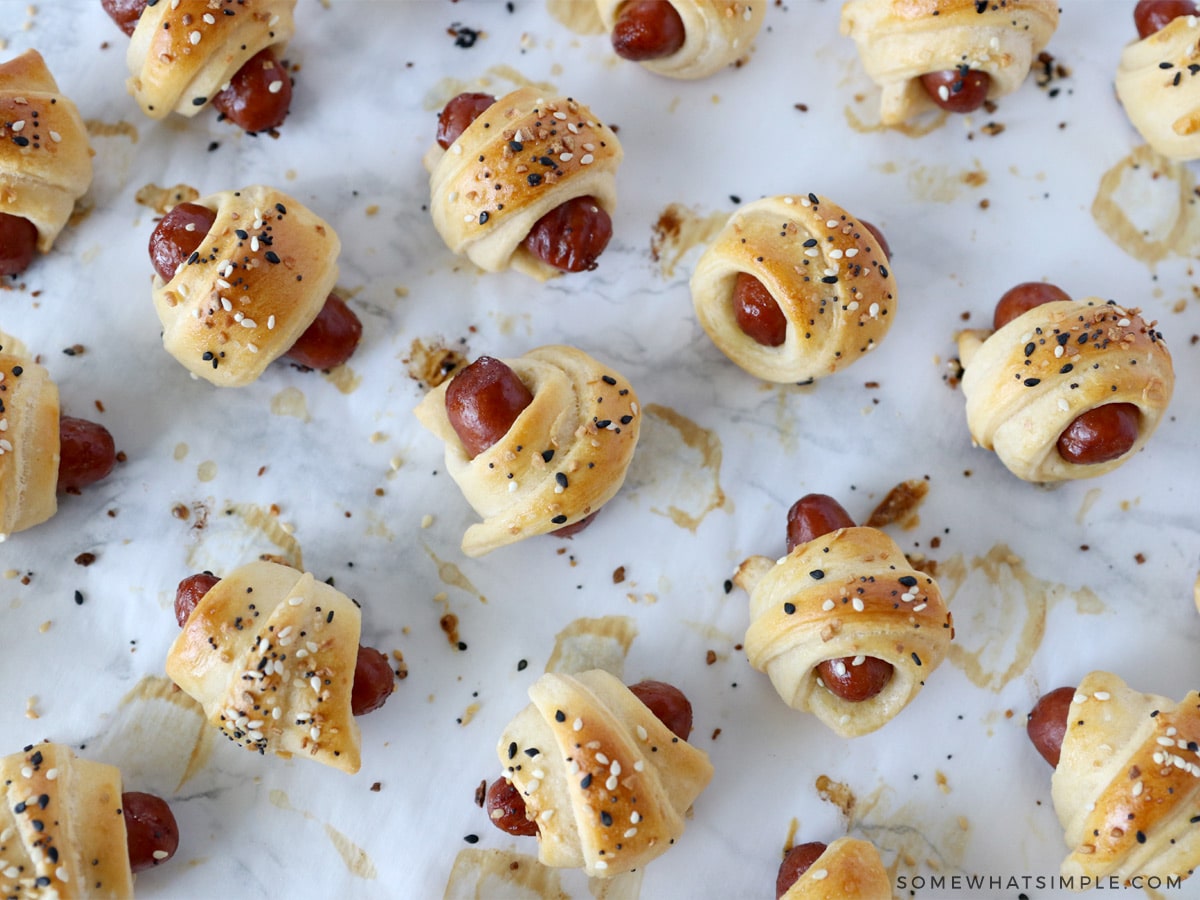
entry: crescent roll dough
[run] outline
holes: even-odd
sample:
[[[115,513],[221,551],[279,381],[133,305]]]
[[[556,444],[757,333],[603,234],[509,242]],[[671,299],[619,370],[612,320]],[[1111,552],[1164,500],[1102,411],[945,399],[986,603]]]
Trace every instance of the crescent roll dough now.
[[[164,347],[192,373],[218,386],[243,386],[256,380],[271,362],[288,351],[318,315],[337,281],[340,240],[331,226],[294,199],[272,188],[260,185],[214,194],[194,202],[217,213],[216,220],[198,249],[167,282],[154,275],[153,301],[162,324]]]
[[[75,203],[89,188],[93,173],[91,158],[93,154],[84,124],[74,103],[61,94],[41,55],[36,50],[31,50],[0,65],[0,212],[28,219],[38,231],[37,250],[48,252],[70,217]]]
[[[1106,672],[1092,672],[1080,683],[1070,709],[1059,762],[1052,779],[1052,799],[1071,851],[1061,867],[1063,876],[1117,877],[1178,875],[1186,878],[1200,863],[1200,831],[1194,822],[1200,803],[1200,694],[1192,690],[1178,705],[1164,697],[1134,692],[1118,677]]]
[[[300,754],[352,774],[360,767],[360,732],[352,714],[351,696],[358,653],[361,617],[358,606],[343,594],[310,575],[287,566],[259,561],[241,567],[223,578],[203,596],[170,649],[166,663],[167,676],[203,706],[208,719],[236,744],[260,753],[270,751],[284,758]]]
[[[475,119],[446,151],[435,145],[425,156],[425,166],[431,173],[431,212],[436,229],[454,254],[464,255],[483,270],[493,272],[511,267],[542,281],[563,272],[541,261],[521,245],[525,238],[543,215],[575,197],[593,196],[610,216],[616,208],[615,174],[624,154],[614,131],[600,123],[589,108],[569,97],[547,98],[528,86],[506,95]]]
[[[799,546],[777,563],[763,557],[752,557],[741,564],[734,581],[750,593],[750,624],[743,644],[751,666],[766,673],[783,700],[794,709],[810,711],[842,738],[864,735],[885,725],[919,693],[927,677],[943,662],[953,635],[952,617],[932,577],[913,569],[900,549],[884,532],[868,527],[844,528]],[[816,668],[822,661],[870,655],[894,666],[891,678],[879,694],[856,703],[841,698],[819,683]]]
[[[990,75],[989,100],[1017,91],[1037,56],[1048,43],[1058,24],[1058,0],[1008,0],[1002,3],[971,0],[851,0],[843,6],[840,31],[854,39],[867,74],[881,89],[881,122],[885,125],[896,125],[924,111],[937,108],[919,81],[924,74],[967,66]]]
[[[507,725],[496,748],[505,775],[523,795],[528,817],[537,822],[539,833],[539,861],[546,866],[584,868],[588,875],[605,878],[636,869],[664,853],[684,832],[684,814],[711,780],[713,770],[706,754],[677,737],[617,678],[599,669],[573,675],[546,673],[528,689],[532,702]]]
[[[525,538],[561,529],[589,516],[614,497],[622,485],[638,439],[641,419],[637,396],[621,375],[574,347],[550,345],[532,350],[520,358],[504,360],[534,396],[531,404],[521,412],[503,438],[473,459],[469,458],[447,415],[445,397],[450,381],[429,392],[414,411],[420,423],[444,441],[446,467],[469,503],[485,520],[468,528],[462,541],[462,551],[473,558]]]
[[[767,198],[747,204],[736,211],[699,260],[690,282],[693,302],[700,324],[721,351],[746,372],[765,380],[782,383],[807,381],[831,374],[873,349],[885,336],[895,315],[896,286],[885,255],[872,233],[839,206],[826,198],[810,194]],[[762,345],[743,331],[736,320],[732,293],[739,273],[753,275],[773,297],[787,320],[786,340],[778,347]]]
[[[1200,159],[1200,85],[1190,68],[1200,63],[1200,20],[1195,16],[1180,16],[1154,34],[1131,43],[1122,52],[1115,80],[1116,92],[1132,124],[1151,147],[1160,154],[1179,160]]]
[[[749,52],[751,43],[763,24],[767,0],[669,0],[683,22],[685,34],[684,45],[670,56],[640,61],[640,65],[657,74],[678,79],[698,79],[706,77],[735,62]],[[606,31],[611,33],[624,0],[595,0]]]
[[[133,32],[127,52],[127,64],[131,75],[126,86],[146,115],[157,120],[173,111],[187,117],[194,116],[220,92],[247,61],[264,49],[273,48],[278,56],[294,33],[293,12],[296,0],[244,0],[215,4],[210,0],[165,0],[145,7]]]
[[[882,862],[878,849],[871,842],[844,837],[831,843],[812,865],[782,896],[779,900],[892,900],[891,879]]]
[[[966,370],[961,382],[966,398],[967,423],[975,444],[995,451],[1008,470],[1026,481],[1048,482],[1098,476],[1116,468],[1141,449],[1155,429],[1173,393],[1174,377],[1171,358],[1160,334],[1135,311],[1093,297],[1078,301],[1056,301],[1032,308],[980,342],[985,333],[968,331],[959,336],[960,359]],[[1116,460],[1088,465],[1068,462],[1057,452],[1057,441],[1062,432],[1084,412],[1109,403],[1131,403],[1140,410],[1139,433],[1132,448]]]
[[[37,525],[53,516],[57,508],[56,495],[60,455],[59,394],[46,369],[34,363],[13,340],[5,338],[0,349],[0,542],[9,535]]]
[[[0,792],[3,796],[0,823],[0,896],[26,898],[111,898],[117,900],[133,897],[133,880],[127,846],[127,835],[122,806],[122,779],[117,767],[77,758],[67,746],[44,742],[0,759]]]

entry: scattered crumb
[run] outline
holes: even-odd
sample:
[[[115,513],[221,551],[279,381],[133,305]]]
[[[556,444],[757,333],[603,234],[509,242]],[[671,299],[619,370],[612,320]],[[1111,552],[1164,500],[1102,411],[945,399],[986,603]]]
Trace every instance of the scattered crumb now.
[[[487,780],[481,780],[481,781],[475,790],[474,801],[477,806],[481,808],[484,806],[485,802],[487,787]]]
[[[716,652],[712,649],[706,650],[706,664],[711,666],[716,662],[717,658]]]
[[[401,650],[395,649],[392,652],[392,656],[396,663],[394,670],[397,679],[402,680],[408,678],[408,669]]]
[[[711,739],[715,741],[718,738],[722,731],[721,727],[716,727],[711,735]]]
[[[370,791],[378,793],[381,789],[381,782],[376,781],[370,786]]]
[[[40,634],[41,633],[43,634],[49,631],[52,626],[52,620],[47,620],[40,625],[38,629]]]
[[[421,529],[428,529],[432,525],[434,520],[432,514],[425,514],[422,518],[420,525]]]
[[[873,511],[866,523],[869,527],[881,528],[899,521],[904,528],[912,528],[916,523],[916,511],[929,491],[929,481],[921,479],[910,479],[896,485]]]
[[[35,694],[34,696],[27,697],[25,713],[26,718],[34,720],[39,719],[41,715],[36,711],[36,706],[38,698]]]
[[[614,584],[621,584],[625,579],[625,575],[626,573],[625,566],[620,566],[614,570],[612,576],[612,580]]]
[[[1146,558],[1143,553],[1139,552],[1134,557],[1135,561],[1140,565],[1146,563]]]
[[[76,556],[74,560],[75,564],[85,567],[89,566],[97,559],[96,554],[89,552],[85,552]]]

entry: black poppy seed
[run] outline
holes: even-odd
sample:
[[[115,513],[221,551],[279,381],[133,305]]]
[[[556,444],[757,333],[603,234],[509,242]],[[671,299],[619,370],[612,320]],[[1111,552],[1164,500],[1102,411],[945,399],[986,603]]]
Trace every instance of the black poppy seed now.
[[[604,429],[608,428],[611,424],[611,420],[607,419],[601,420],[594,420],[597,428],[600,429]]]
[[[50,802],[50,798],[48,794],[41,794],[37,799],[37,804],[41,810],[45,810]]]
[[[510,742],[508,749],[508,757],[511,761],[516,755],[518,748],[516,742]]]
[[[42,832],[44,829],[44,821],[37,819],[31,820],[31,825],[34,831],[38,832]]]
[[[810,577],[816,580],[820,580],[824,578],[825,574],[823,570],[819,569],[815,569],[810,571]]]
[[[796,612],[796,608],[795,604],[790,602],[786,602],[783,606],[784,612],[788,615],[792,615]]]
[[[40,876],[35,879],[35,885],[39,887],[48,887],[51,883],[51,879],[47,876]]]
[[[818,243],[817,239],[811,238],[807,240],[801,245],[805,248],[810,248],[816,246]]]
[[[566,475],[561,472],[557,472],[555,476],[556,483],[561,487],[565,489],[568,485],[568,479]]]
[[[1034,342],[1030,342],[1025,345],[1024,352],[1025,357],[1029,357],[1035,352],[1036,346]]]
[[[922,666],[922,662],[917,652],[913,651],[911,654],[911,657],[917,666]]]
[[[589,788],[592,782],[592,774],[588,773],[580,782],[580,787],[585,790]]]
[[[280,259],[278,255],[272,250],[268,250],[265,254],[267,261],[273,264],[277,264],[280,263]]]
[[[537,756],[541,752],[536,748],[531,748],[527,748],[524,752],[526,756],[532,758]]]
[[[1136,835],[1137,843],[1142,844],[1146,843],[1146,836],[1143,831],[1137,830]]]
[[[903,576],[898,579],[900,584],[906,587],[914,587],[918,584],[916,577],[912,576]]]
[[[821,281],[826,284],[836,284],[839,280],[838,276],[834,275],[830,275],[822,277]]]
[[[242,229],[236,229],[235,233],[238,238],[245,241],[249,237],[248,232]]]
[[[627,425],[632,422],[633,416],[631,415],[623,415],[619,421],[623,425]]]
[[[332,622],[335,612],[334,610],[330,610],[326,618],[327,624]]]
[[[555,450],[551,449],[543,451],[541,455],[545,463],[549,463],[553,458],[555,454]]]
[[[607,375],[603,375],[601,379],[603,382],[611,386],[614,386],[618,383],[614,377]]]
[[[551,522],[554,524],[565,524],[567,520],[567,516],[564,514],[560,514],[552,517]]]
[[[26,803],[22,801],[17,804],[13,807],[14,814],[21,814],[25,812],[26,808]]]
[[[1040,378],[1026,378],[1022,383],[1027,387],[1033,387],[1040,384]]]
[[[888,271],[886,267],[880,264],[879,269],[880,275],[885,278],[889,277],[888,276]]]
[[[808,195],[808,198],[812,204],[817,205],[819,201],[815,194],[810,192]]]
[[[474,844],[478,843],[479,839],[478,835],[474,834],[468,834],[464,836],[464,841],[470,844]]]
[[[1067,363],[1062,366],[1059,371],[1059,374],[1067,374],[1073,370],[1073,364]]]
[[[81,591],[77,590],[74,593],[74,601],[76,605],[83,605],[84,601],[84,597]]]
[[[560,709],[555,712],[555,720],[560,723],[565,722],[566,716]]]
[[[479,214],[478,221],[480,225],[482,225],[487,223],[489,219],[489,214],[487,211],[483,211]]]
[[[286,215],[287,213],[286,207],[281,203],[275,203],[275,209],[282,215]]]
[[[603,826],[608,827],[612,825],[613,821],[612,816],[606,811],[602,811],[600,815],[600,821]]]

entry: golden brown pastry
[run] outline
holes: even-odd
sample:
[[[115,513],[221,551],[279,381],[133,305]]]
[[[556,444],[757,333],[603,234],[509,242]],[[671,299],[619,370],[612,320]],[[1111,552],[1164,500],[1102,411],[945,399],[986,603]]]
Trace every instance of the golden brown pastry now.
[[[1046,482],[1092,477],[1113,470],[1139,451],[1155,430],[1172,395],[1175,381],[1171,358],[1160,333],[1134,310],[1093,297],[1077,301],[1057,300],[1039,305],[1016,317],[993,333],[968,330],[959,336],[959,357],[966,370],[961,381],[966,399],[967,423],[974,443],[995,451],[1006,467],[1024,481]],[[1129,450],[1109,460],[1087,463],[1074,462],[1059,451],[1059,438],[1072,423],[1091,409],[1123,403],[1137,408]]]
[[[748,558],[739,568],[733,580],[750,594],[750,624],[743,644],[751,666],[766,673],[782,699],[793,708],[811,712],[841,737],[855,737],[874,731],[889,722],[921,691],[927,677],[943,662],[953,635],[952,619],[934,578],[912,568],[901,550],[890,537],[873,527],[843,527],[796,546],[778,562],[761,556]],[[884,683],[871,695],[848,700],[823,682],[817,668],[828,663],[844,678],[848,667],[877,662],[891,668]]]
[[[831,843],[819,855],[780,896],[780,900],[892,900],[891,878],[883,864],[878,849],[868,841],[844,837]],[[782,879],[787,863],[786,858],[780,873]]]
[[[1178,160],[1200,159],[1200,84],[1193,75],[1193,67],[1200,63],[1200,20],[1194,14],[1178,17],[1156,32],[1127,45],[1121,55],[1115,79],[1116,92],[1131,122],[1146,142],[1160,154]]]
[[[238,568],[208,590],[188,618],[167,656],[166,671],[175,683],[202,705],[209,720],[235,743],[259,754],[269,751],[283,757],[304,756],[353,774],[360,767],[360,732],[352,713],[351,697],[359,646],[361,615],[357,604],[334,588],[286,565],[257,561]]]
[[[127,847],[120,771],[113,766],[77,758],[68,747],[48,743],[29,747],[19,753],[0,758],[0,781],[4,799],[0,816],[0,893],[5,897],[82,897],[131,898],[133,878]]]
[[[895,125],[937,105],[921,82],[922,76],[938,72],[982,73],[987,76],[986,99],[995,99],[1015,91],[1025,79],[1034,60],[1049,41],[1058,24],[1058,4],[1053,0],[1007,0],[1003,3],[968,0],[849,0],[842,8],[841,31],[855,40],[865,71],[881,89],[881,123]],[[952,79],[945,87],[943,102],[950,102],[957,85]]]
[[[1070,851],[1061,869],[1063,876],[1117,877],[1178,875],[1186,878],[1200,863],[1200,831],[1194,822],[1200,805],[1200,694],[1192,690],[1178,705],[1164,697],[1132,691],[1118,676],[1099,671],[1088,674],[1078,687],[1070,707],[1059,762],[1052,779],[1052,797]]]
[[[683,834],[685,813],[711,780],[713,770],[706,754],[677,737],[616,677],[599,669],[573,675],[546,673],[528,689],[532,702],[503,731],[496,749],[506,776],[522,794],[528,817],[538,824],[540,862],[547,866],[583,868],[589,876],[608,878],[639,868],[664,853]]]
[[[767,4],[761,0],[668,0],[676,18],[673,28],[682,30],[682,34],[672,42],[667,35],[658,34],[654,24],[658,17],[657,13],[638,27],[643,33],[640,43],[645,41],[644,31],[648,28],[654,36],[651,40],[657,43],[669,42],[662,50],[648,51],[641,46],[628,56],[656,74],[679,79],[699,79],[711,75],[743,58],[750,52],[751,44],[762,25]],[[607,32],[613,33],[615,26],[628,7],[638,5],[627,0],[596,0],[599,14]],[[626,56],[619,36],[614,36],[614,45],[619,55]]]
[[[690,282],[693,302],[700,324],[719,349],[742,369],[761,379],[781,383],[809,381],[838,371],[874,348],[885,336],[895,316],[896,286],[884,248],[871,228],[828,199],[812,194],[771,197],[749,203],[737,210],[699,260]],[[779,324],[773,337],[757,333],[767,316],[761,312],[747,331],[739,319],[739,301],[746,276],[753,277],[774,303],[769,312]]]
[[[617,493],[624,481],[638,438],[641,419],[637,396],[623,377],[582,351],[569,346],[551,345],[530,351],[522,357],[499,361],[511,369],[533,397],[498,441],[474,456],[468,453],[447,412],[447,396],[455,382],[446,382],[428,393],[414,411],[420,423],[444,441],[447,470],[483,521],[469,527],[462,540],[463,553],[475,557],[528,537],[567,528],[594,514]]]
[[[4,339],[0,351],[0,542],[9,535],[42,523],[57,511],[57,487],[60,455],[59,394],[46,369],[36,364],[12,340]]]
[[[615,174],[624,154],[614,132],[600,122],[588,107],[569,97],[545,97],[534,87],[524,87],[497,100],[470,123],[445,150],[435,145],[424,158],[430,174],[430,209],[436,229],[454,254],[464,255],[483,270],[493,272],[512,267],[542,281],[563,272],[532,253],[523,243],[539,220],[571,199],[591,197],[607,215],[616,208]]]
[[[255,381],[272,361],[289,351],[322,310],[337,279],[340,240],[331,226],[289,195],[258,184],[235,191],[222,191],[194,202],[216,213],[216,219],[196,251],[186,259],[168,281],[156,274],[152,297],[163,327],[163,346],[195,375],[219,386],[242,386]]]
[[[16,274],[25,268],[35,249],[46,254],[71,216],[76,201],[89,189],[93,172],[88,134],[75,104],[61,94],[40,53],[30,50],[0,65],[0,220],[10,216],[27,221],[28,225],[10,221],[0,222],[0,275]]]
[[[165,0],[146,5],[132,32],[126,60],[131,74],[126,86],[146,115],[157,120],[173,112],[188,117],[196,115],[220,92],[253,56],[266,49],[279,54],[294,34],[293,12],[296,0],[241,0],[235,3],[214,4],[211,0]]]

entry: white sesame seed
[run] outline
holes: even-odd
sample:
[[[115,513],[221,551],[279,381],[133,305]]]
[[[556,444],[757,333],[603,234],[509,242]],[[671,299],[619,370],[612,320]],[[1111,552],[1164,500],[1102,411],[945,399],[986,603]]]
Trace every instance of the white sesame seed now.
[[[1106,691],[1099,691],[1095,692],[1093,696],[1100,701],[1105,701],[1111,699],[1111,694]]]
[[[568,123],[567,127],[568,131],[572,134],[579,134],[579,130],[577,126],[573,123]]]
[[[250,328],[256,328],[257,324],[254,320],[247,317],[243,317],[240,322],[243,327]]]
[[[321,688],[321,682],[320,678],[316,676],[312,676],[309,681],[310,686],[314,691],[319,693]]]
[[[19,120],[14,122],[10,126],[11,131],[15,133],[22,131],[25,125],[25,120]]]
[[[541,812],[539,817],[544,821],[549,821],[552,816],[554,815],[555,811],[552,807],[547,809],[545,809]]]
[[[564,152],[559,155],[560,161],[566,162],[569,161],[573,158],[573,154],[569,152]]]
[[[1082,703],[1088,700],[1088,696],[1080,692],[1076,692],[1073,698],[1073,702],[1078,703]]]
[[[262,741],[264,738],[263,732],[256,730],[252,730],[247,733],[247,739],[256,743]]]
[[[32,767],[28,766],[24,766],[21,770],[22,776],[27,779],[32,777],[33,773]]]
[[[508,493],[515,493],[518,489],[518,483],[514,480],[508,482]]]
[[[222,308],[226,311],[232,311],[232,305],[231,301],[224,297],[219,297]]]
[[[1143,782],[1139,780],[1134,785],[1132,789],[1132,796],[1136,797],[1141,795],[1143,791],[1144,787]]]
[[[267,326],[268,330],[274,329],[276,320],[273,314],[268,317]]]
[[[283,81],[278,79],[271,82],[268,86],[268,93],[275,94],[279,93],[283,86]]]
[[[169,854],[167,851],[161,849],[153,851],[152,856],[157,860],[162,860],[168,858]]]
[[[818,869],[811,872],[811,878],[815,881],[821,881],[828,877],[828,871],[823,868],[822,869]]]
[[[245,317],[245,313],[239,311],[234,314],[233,318],[235,322],[241,322]]]
[[[855,611],[860,612],[864,611],[865,607],[864,603],[860,597],[854,597],[852,600],[852,606]]]
[[[879,314],[880,310],[880,305],[877,303],[872,303],[868,309],[868,315],[872,318],[877,318]]]
[[[69,874],[65,867],[59,866],[55,871],[55,876],[60,882],[69,883]]]
[[[301,605],[303,602],[303,598],[299,596],[288,598],[288,605],[293,607]]]
[[[636,827],[632,827],[623,832],[623,838],[628,839],[634,837],[637,833],[638,829]]]
[[[461,155],[463,151],[461,145],[457,143],[454,143],[451,148],[451,152],[457,155]]]
[[[607,869],[608,865],[606,861],[602,860],[597,860],[594,864],[594,868],[601,870]]]
[[[1122,318],[1118,320],[1117,325],[1120,327],[1127,327],[1131,324],[1131,320],[1127,318]]]
[[[927,608],[927,603],[922,603],[913,607],[913,612],[918,612],[922,611]]]
[[[900,596],[903,602],[912,602],[915,598],[915,594],[910,592],[906,592]]]
[[[594,143],[588,142],[582,143],[582,149],[589,152],[594,151],[595,147]]]
[[[525,790],[525,794],[528,795],[536,792],[540,787],[541,780],[537,779],[533,779],[528,782]]]
[[[838,678],[844,678],[846,675],[846,665],[840,660],[834,660],[833,667],[835,673]]]
[[[585,153],[580,159],[580,165],[590,165],[594,161],[594,157],[592,153]]]
[[[315,725],[310,728],[309,733],[311,740],[315,741],[319,740],[320,734],[320,728]]]
[[[835,249],[829,252],[829,257],[832,259],[841,259],[843,256],[843,250]]]
[[[606,789],[611,791],[616,789],[618,785],[618,778],[615,776],[609,776],[606,780],[605,785]]]
[[[202,33],[197,30],[193,30],[189,35],[189,40],[192,45],[198,45],[202,37]]]
[[[634,771],[639,773],[643,771],[645,765],[643,760],[637,760],[634,764]]]
[[[613,760],[610,766],[610,771],[613,776],[619,776],[622,770],[619,761]]]
[[[57,143],[61,142],[62,138],[58,132],[51,130],[49,133],[50,137],[53,142]]]
[[[246,345],[246,349],[251,353],[258,353],[259,349],[257,345],[253,343],[249,342]]]
[[[648,738],[648,734],[646,730],[643,726],[639,724],[636,728],[636,733],[639,740],[646,741]]]
[[[272,711],[271,715],[274,720],[279,720],[282,715],[282,707],[275,707]]]
[[[822,605],[822,610],[827,612],[833,610],[836,605],[834,600],[830,599],[826,599]]]
[[[554,118],[560,120],[566,120],[567,117],[566,114],[560,111],[552,113]]]
[[[852,258],[858,255],[858,248],[850,248],[845,251],[845,256],[848,258]]]
[[[257,252],[260,248],[259,240],[257,236],[252,236],[250,243],[250,248],[252,252]]]
[[[596,761],[602,765],[607,765],[609,761],[608,757],[602,753],[596,753],[595,756]]]
[[[204,22],[210,25],[214,25],[216,21],[214,16],[210,13],[206,13],[202,17]]]
[[[948,86],[944,85],[938,86],[938,95],[940,99],[944,102],[948,101],[950,96]]]
[[[471,215],[472,214],[468,214],[463,216],[463,222],[469,223],[475,220],[475,216]]]
[[[58,768],[52,768],[46,771],[45,777],[49,781],[53,781],[57,779],[59,772]]]
[[[1161,746],[1172,747],[1174,746],[1174,740],[1166,737],[1161,736],[1156,739],[1156,743]]]
[[[581,718],[576,718],[572,724],[573,731],[577,732],[583,729],[583,723]]]

